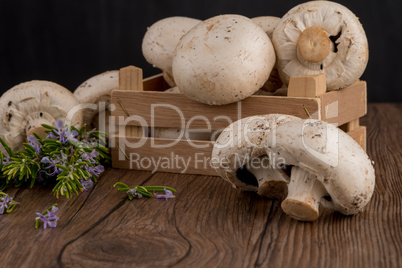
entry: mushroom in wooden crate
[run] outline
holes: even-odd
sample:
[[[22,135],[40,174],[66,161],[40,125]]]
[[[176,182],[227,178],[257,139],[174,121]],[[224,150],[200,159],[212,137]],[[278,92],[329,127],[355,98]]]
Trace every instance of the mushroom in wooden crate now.
[[[83,121],[83,117],[82,112],[79,108],[79,102],[70,91],[60,85],[48,81],[34,80],[17,85],[5,92],[0,99],[0,113],[2,117],[0,121],[0,137],[10,146],[12,150],[20,150],[27,137],[35,133],[44,138],[47,136],[45,129],[41,124],[53,125],[56,121],[61,120],[66,124],[71,126],[80,127]]]
[[[206,20],[198,24],[183,36],[177,46],[173,62],[173,73],[174,79],[180,91],[192,100],[211,105],[224,105],[242,100],[250,96],[262,87],[269,77],[275,63],[275,53],[271,42],[265,31],[250,19],[239,15],[221,15]]]
[[[164,79],[171,87],[175,87],[175,83],[172,72],[172,61],[176,47],[179,42],[181,37],[201,21],[196,19],[176,16],[177,17],[169,17],[158,21],[149,27],[143,39],[142,46],[142,51],[146,60],[154,66],[162,70]]]
[[[269,93],[275,92],[280,89],[282,90],[275,95],[286,95],[284,93],[285,89],[281,89],[283,84],[280,78],[276,63],[271,73],[269,79],[265,83],[260,90],[259,90],[253,95],[274,95]],[[264,30],[272,42],[273,33],[280,19],[279,17],[267,16],[262,16],[258,17],[255,17],[251,19]]]
[[[363,28],[357,17],[348,9],[340,4],[329,1],[311,1],[299,5],[290,10],[287,14],[282,17],[275,30],[272,39],[277,55],[277,61],[279,72],[283,82],[287,85],[289,81],[290,77],[297,76],[312,75],[322,73],[326,74],[328,90],[336,90],[344,88],[358,80],[365,70],[368,60],[368,42]]]

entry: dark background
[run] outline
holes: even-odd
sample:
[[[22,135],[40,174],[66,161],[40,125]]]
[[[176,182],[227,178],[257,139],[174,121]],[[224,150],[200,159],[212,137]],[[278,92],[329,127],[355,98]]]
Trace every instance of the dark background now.
[[[305,1],[285,0],[205,0],[201,1],[179,0],[103,0],[95,1],[83,0],[79,1],[71,0],[0,0],[0,91],[4,92],[16,84],[35,79],[49,80],[61,84],[72,91],[88,78],[104,71],[116,69],[129,65],[135,65],[144,69],[144,78],[160,72],[148,64],[142,56],[141,43],[147,27],[160,19],[171,16],[186,16],[203,20],[219,14],[239,14],[249,17],[269,15],[281,17],[294,6]],[[370,52],[369,64],[362,78],[368,82],[368,101],[402,101],[402,59],[401,55],[402,45],[402,12],[400,0],[358,0],[348,1],[336,1],[346,6],[360,18],[369,40]]]

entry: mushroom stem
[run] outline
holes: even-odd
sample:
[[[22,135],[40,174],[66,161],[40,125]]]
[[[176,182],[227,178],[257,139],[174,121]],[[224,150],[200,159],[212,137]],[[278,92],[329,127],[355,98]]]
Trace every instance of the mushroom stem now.
[[[34,133],[38,134],[41,138],[45,138],[48,134],[43,131],[48,130],[41,125],[43,124],[52,125],[54,121],[53,117],[45,112],[41,112],[39,113],[32,114],[27,117],[27,123],[25,131],[26,131],[26,136],[28,137]]]
[[[288,195],[281,205],[284,212],[290,216],[298,220],[305,221],[313,221],[317,219],[319,215],[319,205],[320,201],[327,193],[324,187],[320,181],[316,179],[316,176],[301,168],[296,166],[292,168],[291,174],[290,181],[288,185]]]
[[[258,189],[257,193],[262,196],[273,199],[282,198],[285,196],[287,187],[287,182],[285,179],[285,174],[282,169],[278,168],[273,164],[268,156],[264,156],[257,158],[250,161],[251,162],[247,168],[250,173],[254,175],[258,183]],[[258,161],[252,161],[256,159]]]
[[[305,60],[313,63],[317,63],[321,62],[327,58],[330,52],[331,41],[328,37],[324,30],[320,27],[316,26],[311,26],[303,31],[300,35],[298,39],[297,46],[299,55]]]

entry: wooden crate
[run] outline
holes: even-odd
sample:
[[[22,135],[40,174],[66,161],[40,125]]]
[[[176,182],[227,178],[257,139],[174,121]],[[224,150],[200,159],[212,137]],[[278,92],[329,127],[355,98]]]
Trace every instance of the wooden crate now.
[[[120,69],[119,88],[113,91],[111,100],[113,107],[111,120],[117,125],[123,125],[127,123],[128,127],[120,127],[120,133],[111,137],[112,166],[117,168],[132,169],[208,175],[216,175],[215,171],[208,166],[214,142],[208,141],[181,140],[174,142],[174,140],[157,138],[141,138],[144,134],[144,129],[137,127],[143,125],[158,127],[165,127],[182,128],[184,124],[191,123],[191,129],[202,129],[207,127],[204,120],[209,120],[211,129],[216,130],[226,128],[229,123],[248,116],[275,113],[293,115],[304,119],[311,118],[320,120],[335,124],[345,131],[365,149],[366,145],[366,128],[359,125],[359,118],[367,114],[366,82],[359,81],[348,87],[339,91],[326,92],[326,86],[325,75],[294,77],[290,80],[287,97],[273,96],[252,96],[240,102],[221,106],[212,106],[192,101],[182,94],[161,92],[169,88],[161,74],[142,80],[142,70],[132,66]],[[179,108],[181,112],[180,118],[178,110],[173,107]]]

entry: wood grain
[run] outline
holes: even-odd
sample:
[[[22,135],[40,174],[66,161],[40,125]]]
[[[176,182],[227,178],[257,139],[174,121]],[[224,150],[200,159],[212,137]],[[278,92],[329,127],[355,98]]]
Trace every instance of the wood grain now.
[[[320,96],[321,102],[321,116],[322,120],[331,123],[339,125],[339,126],[359,118],[363,116],[367,113],[367,83],[364,81],[358,81],[350,86],[341,90],[328,92]]]
[[[326,74],[319,74],[317,75],[302,76],[290,77],[287,96],[292,97],[311,97],[315,98],[325,94],[327,88],[326,83]]]
[[[122,170],[113,168],[107,169],[93,189],[70,200],[54,198],[49,188],[35,187],[31,189],[13,189],[8,191],[20,204],[12,214],[0,215],[0,267],[217,267],[400,267],[402,257],[402,104],[369,104],[368,115],[361,119],[362,125],[367,125],[368,154],[375,163],[376,177],[376,188],[372,199],[364,212],[354,216],[346,216],[323,209],[319,219],[312,223],[299,222],[288,217],[280,210],[280,201],[264,199],[252,193],[242,193],[232,188],[224,181],[218,177]],[[155,199],[128,200],[112,186],[117,180],[133,185],[168,185],[177,189],[176,198],[168,201]],[[60,208],[58,214],[61,220],[56,229],[34,229],[35,212],[42,210],[57,201]]]
[[[174,172],[188,174],[213,175],[217,175],[214,169],[211,169],[210,163],[213,146],[213,142],[209,141],[175,140],[156,138],[151,138],[145,139],[143,143],[141,138],[125,137],[114,137],[118,145],[111,149],[113,167],[118,168],[155,171]]]
[[[112,116],[118,117],[115,121],[117,124],[142,125],[135,117],[130,121],[126,113],[117,102],[117,98],[122,102],[129,115],[137,115],[142,118],[148,126],[160,127],[164,127],[202,129],[209,129],[216,130],[224,128],[233,122],[245,117],[256,115],[260,115],[273,113],[290,114],[303,118],[309,118],[304,107],[308,110],[312,118],[319,119],[319,99],[315,98],[302,98],[262,96],[252,96],[240,102],[221,106],[212,106],[193,101],[182,94],[178,93],[154,92],[132,92],[128,91],[114,90],[112,93],[112,103],[116,104],[116,109],[112,112]]]

